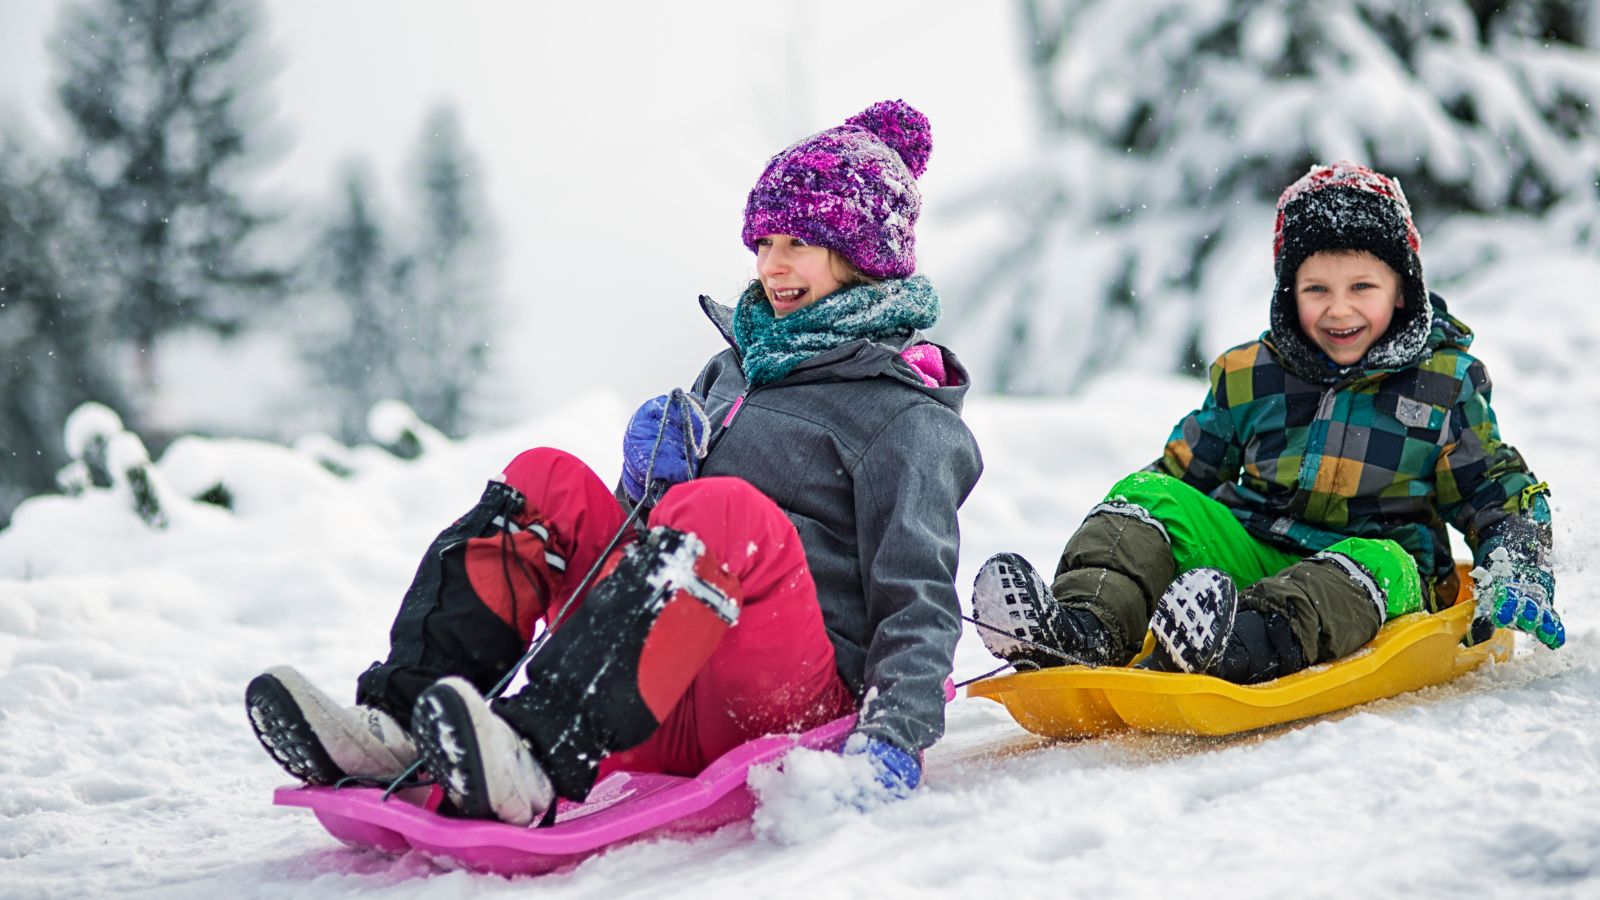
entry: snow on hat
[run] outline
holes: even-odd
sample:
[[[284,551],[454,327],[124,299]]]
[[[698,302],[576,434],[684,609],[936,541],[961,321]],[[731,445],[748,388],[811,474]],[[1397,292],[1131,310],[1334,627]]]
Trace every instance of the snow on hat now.
[[[1413,221],[1412,210],[1397,180],[1349,161],[1315,166],[1285,190],[1278,201],[1273,243],[1276,283],[1271,315],[1271,333],[1292,369],[1317,381],[1337,380],[1357,368],[1391,368],[1405,365],[1422,355],[1432,324],[1432,310],[1420,260],[1420,236]],[[1369,350],[1365,360],[1345,369],[1335,368],[1299,329],[1294,283],[1300,265],[1310,256],[1324,250],[1369,251],[1400,275],[1403,302],[1386,333]]]
[[[931,149],[931,131],[927,117],[902,100],[881,101],[839,125],[806,138],[773,156],[748,196],[742,233],[743,243],[754,252],[758,238],[784,233],[836,251],[869,277],[904,278],[915,272],[915,226],[922,202],[915,181],[924,172]]]

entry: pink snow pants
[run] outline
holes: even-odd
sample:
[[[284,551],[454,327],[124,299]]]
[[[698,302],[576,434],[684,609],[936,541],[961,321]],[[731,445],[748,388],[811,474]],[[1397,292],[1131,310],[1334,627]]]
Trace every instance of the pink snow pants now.
[[[728,750],[761,735],[806,730],[856,710],[854,698],[836,671],[834,650],[825,629],[814,585],[798,534],[779,506],[741,478],[708,477],[673,486],[649,514],[648,526],[665,526],[697,536],[738,581],[744,599],[741,613],[657,731],[641,745],[609,755],[601,764],[600,776],[619,769],[693,775]],[[550,447],[524,451],[505,468],[505,481],[524,495],[528,507],[552,532],[550,548],[567,560],[565,573],[551,572],[551,594],[543,614],[547,625],[623,524],[625,516],[613,494],[587,465],[571,454]],[[524,640],[532,640],[533,616],[495,610],[519,629]],[[537,560],[526,560],[542,567],[542,547]]]

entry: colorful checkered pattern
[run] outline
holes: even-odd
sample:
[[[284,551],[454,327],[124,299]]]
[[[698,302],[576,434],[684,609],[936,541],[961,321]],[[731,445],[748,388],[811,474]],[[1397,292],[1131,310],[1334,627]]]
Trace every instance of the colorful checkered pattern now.
[[[1210,389],[1202,406],[1176,425],[1162,458],[1150,468],[1176,476],[1227,505],[1254,536],[1287,549],[1316,553],[1347,537],[1383,537],[1397,541],[1412,555],[1429,581],[1446,578],[1454,567],[1444,523],[1460,529],[1477,556],[1487,528],[1525,510],[1537,482],[1516,449],[1501,441],[1490,400],[1491,384],[1483,364],[1466,352],[1472,333],[1458,321],[1444,314],[1435,319],[1429,354],[1410,366],[1364,373],[1336,386],[1312,384],[1286,370],[1268,337],[1227,350],[1210,369]]]

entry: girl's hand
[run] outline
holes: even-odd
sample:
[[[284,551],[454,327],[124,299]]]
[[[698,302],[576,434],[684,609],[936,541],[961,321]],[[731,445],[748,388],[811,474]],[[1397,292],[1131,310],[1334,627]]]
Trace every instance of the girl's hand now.
[[[893,797],[905,797],[920,784],[921,764],[917,757],[885,741],[857,733],[847,741],[843,752],[847,755],[865,755],[870,762],[879,785]]]
[[[698,462],[705,456],[710,428],[701,398],[690,392],[676,389],[669,394],[659,396],[645,402],[630,419],[623,438],[623,487],[635,504],[647,498],[653,504],[672,485],[693,479],[698,473]]]

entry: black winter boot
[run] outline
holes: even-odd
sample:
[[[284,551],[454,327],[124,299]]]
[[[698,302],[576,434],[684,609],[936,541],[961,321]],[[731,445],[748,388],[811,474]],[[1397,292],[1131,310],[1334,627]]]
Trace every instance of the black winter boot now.
[[[628,749],[644,742],[670,713],[740,613],[743,595],[739,584],[697,536],[658,526],[642,541],[627,547],[613,571],[601,579],[573,615],[557,627],[546,646],[527,664],[527,685],[514,695],[492,700],[490,709],[525,738],[535,762],[549,778],[557,795],[581,801],[593,785],[601,758],[608,753]]]
[[[1305,668],[1307,664],[1286,618],[1276,613],[1262,613],[1252,609],[1240,608],[1234,622],[1234,630],[1225,643],[1221,655],[1205,673],[1238,684],[1257,684],[1295,673]]]
[[[1016,553],[1000,553],[986,561],[975,578],[972,605],[981,640],[992,654],[1009,662],[1019,671],[1075,664],[1095,666],[1108,664],[1110,657],[1110,635],[1089,611],[1069,608],[1057,602],[1034,567]]]
[[[564,571],[565,561],[540,545],[533,564],[516,556],[517,548],[529,538],[549,534],[537,521],[524,529],[514,523],[523,514],[525,500],[518,491],[503,482],[490,481],[476,505],[439,534],[425,552],[390,630],[390,652],[387,661],[373,663],[358,679],[357,703],[385,711],[407,729],[419,694],[444,676],[464,676],[480,693],[490,690],[520,659],[529,643],[510,622],[531,618],[547,604],[552,571]],[[472,552],[487,549],[494,557],[493,571],[504,571],[506,580],[492,597],[481,597],[468,572]],[[491,605],[509,606],[504,616]]]
[[[1182,573],[1164,593],[1153,616],[1151,628],[1158,642],[1151,669],[1210,675],[1239,684],[1255,684],[1281,677],[1306,668],[1307,662],[1295,638],[1288,618],[1278,613],[1247,608],[1230,575],[1214,568],[1201,568]]]
[[[1189,673],[1204,673],[1221,658],[1228,638],[1232,635],[1239,610],[1238,593],[1232,578],[1216,568],[1197,568],[1180,574],[1167,588],[1156,605],[1150,626],[1159,646],[1180,670]]]

